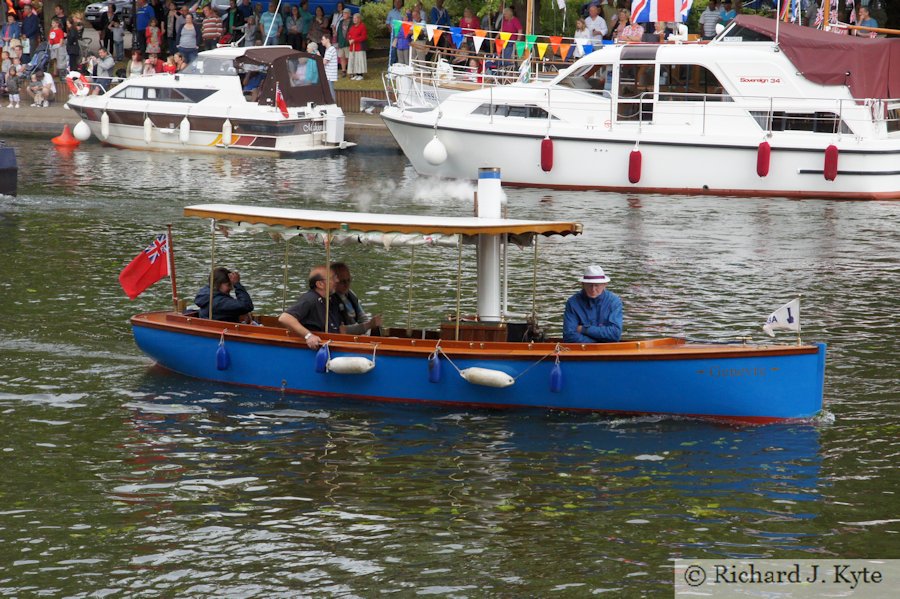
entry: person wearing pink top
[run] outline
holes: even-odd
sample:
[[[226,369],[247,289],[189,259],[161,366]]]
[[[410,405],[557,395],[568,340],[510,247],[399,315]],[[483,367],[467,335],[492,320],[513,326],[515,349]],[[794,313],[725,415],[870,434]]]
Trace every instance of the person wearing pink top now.
[[[520,37],[523,32],[523,28],[520,22],[515,16],[511,7],[505,7],[503,10],[503,19],[501,25],[501,32],[507,32],[512,34],[503,50],[503,58],[507,59],[512,58],[516,41],[519,41]]]

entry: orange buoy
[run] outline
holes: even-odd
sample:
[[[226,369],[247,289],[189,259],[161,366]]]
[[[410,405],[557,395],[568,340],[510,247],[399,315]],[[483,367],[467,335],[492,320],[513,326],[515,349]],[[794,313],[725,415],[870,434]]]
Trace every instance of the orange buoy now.
[[[77,147],[81,143],[72,134],[68,125],[65,125],[61,134],[51,140],[54,145],[62,147]]]
[[[758,145],[757,164],[756,170],[759,177],[765,177],[768,175],[770,167],[771,147],[767,141],[764,141]]]
[[[635,149],[631,151],[629,158],[628,174],[629,182],[635,184],[639,182],[641,177],[641,172],[642,158],[640,150]]]
[[[553,164],[553,143],[549,136],[543,139],[541,143],[541,167],[544,172],[548,172],[552,170]]]
[[[838,158],[839,152],[837,147],[832,144],[826,148],[825,153],[824,172],[823,170],[824,178],[828,181],[834,181],[837,175],[838,163]]]

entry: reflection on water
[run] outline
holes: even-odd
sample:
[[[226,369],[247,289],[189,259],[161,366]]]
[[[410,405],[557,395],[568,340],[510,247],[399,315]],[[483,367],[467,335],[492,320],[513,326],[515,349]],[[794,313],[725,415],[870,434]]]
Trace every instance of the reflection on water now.
[[[762,317],[798,292],[804,294],[804,340],[829,343],[826,400],[834,424],[735,428],[691,421],[604,418],[537,411],[463,411],[423,406],[309,398],[205,383],[155,371],[132,344],[127,316],[168,305],[163,283],[131,303],[115,283],[119,269],[166,223],[173,222],[181,296],[190,296],[202,283],[209,261],[208,224],[180,216],[184,205],[205,202],[457,215],[470,212],[473,185],[418,178],[400,155],[385,149],[311,160],[193,156],[108,150],[92,144],[64,156],[35,140],[19,143],[20,197],[0,200],[0,380],[4,474],[0,495],[0,594],[11,595],[298,596],[369,596],[382,592],[455,596],[581,596],[608,590],[648,596],[670,591],[671,559],[682,556],[896,557],[897,356],[896,281],[899,271],[898,204],[670,197],[507,190],[512,217],[582,219],[583,239],[542,240],[537,287],[540,317],[549,329],[559,328],[561,308],[585,264],[597,260],[613,277],[612,287],[626,300],[626,334],[635,337],[676,334],[719,339],[749,334],[759,339]],[[409,251],[340,248],[366,304],[405,325]],[[281,308],[283,246],[263,237],[217,238],[217,255],[240,270],[261,312],[275,313]],[[453,306],[456,253],[417,250],[413,324],[432,325]],[[512,251],[512,309],[531,309],[531,251]],[[316,247],[289,247],[290,298],[300,292],[305,269],[323,259]],[[473,288],[470,253],[464,283]]]

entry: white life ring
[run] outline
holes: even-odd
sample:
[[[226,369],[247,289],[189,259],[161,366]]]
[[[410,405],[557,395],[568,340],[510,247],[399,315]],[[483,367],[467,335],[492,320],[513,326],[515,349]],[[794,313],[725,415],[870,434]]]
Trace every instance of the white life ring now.
[[[71,95],[76,96],[86,96],[89,92],[89,87],[80,73],[76,71],[72,71],[66,78],[66,83]]]

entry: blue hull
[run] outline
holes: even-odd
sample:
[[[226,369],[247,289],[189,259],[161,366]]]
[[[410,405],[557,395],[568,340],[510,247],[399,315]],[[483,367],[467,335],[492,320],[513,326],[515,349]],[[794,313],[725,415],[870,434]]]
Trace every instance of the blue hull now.
[[[522,406],[621,413],[662,414],[762,422],[809,419],[822,409],[825,360],[825,344],[814,346],[805,353],[747,352],[747,356],[719,356],[673,351],[656,356],[591,356],[561,355],[562,385],[558,392],[551,391],[552,357],[534,365],[540,355],[515,360],[500,352],[492,356],[467,357],[449,352],[457,368],[480,367],[503,371],[518,379],[512,386],[497,389],[465,382],[446,359],[442,359],[442,375],[438,383],[430,383],[427,354],[382,350],[376,357],[373,371],[356,375],[315,372],[315,352],[295,343],[268,343],[264,340],[226,337],[225,347],[231,364],[222,371],[217,366],[218,335],[210,331],[195,332],[182,329],[143,325],[134,318],[134,336],[139,348],[165,368],[192,377],[228,383],[306,393],[394,401],[419,401],[472,406],[511,407]],[[361,346],[358,352],[332,351],[332,356],[354,355],[371,357],[371,347]]]

